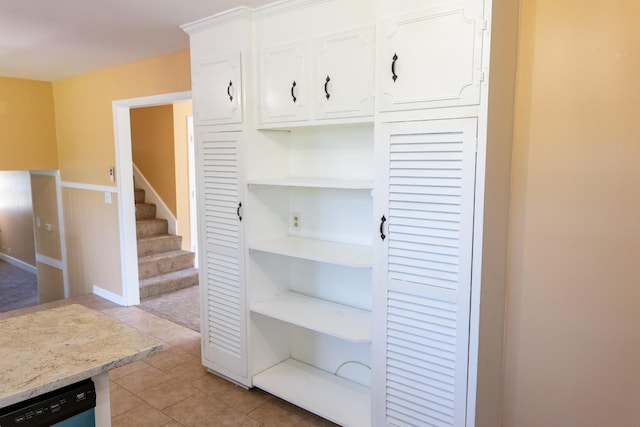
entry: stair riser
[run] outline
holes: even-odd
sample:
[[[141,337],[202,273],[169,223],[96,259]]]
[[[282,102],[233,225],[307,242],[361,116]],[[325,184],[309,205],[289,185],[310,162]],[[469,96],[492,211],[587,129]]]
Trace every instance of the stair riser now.
[[[134,189],[134,200],[136,204],[139,203],[144,203],[145,201],[145,190],[141,189]]]
[[[160,239],[146,240],[139,240],[137,245],[138,257],[142,257],[154,254],[181,250],[182,240],[181,236],[169,235]]]
[[[146,237],[164,234],[168,234],[168,222],[165,220],[158,219],[154,220],[148,220],[138,221],[136,225],[136,232],[138,238],[142,237]]]
[[[192,286],[197,286],[199,281],[197,270],[191,274],[191,275],[177,279],[173,279],[156,281],[151,285],[145,286],[145,284],[141,282],[140,291],[140,298],[144,299],[157,296],[162,294],[179,290]]]
[[[168,255],[159,259],[145,260],[140,260],[138,265],[139,279],[144,279],[166,273],[191,268],[194,266],[194,254],[190,252],[183,252],[175,255]]]
[[[152,219],[156,217],[156,206],[153,204],[143,204],[137,203],[135,207],[135,216],[136,220]]]

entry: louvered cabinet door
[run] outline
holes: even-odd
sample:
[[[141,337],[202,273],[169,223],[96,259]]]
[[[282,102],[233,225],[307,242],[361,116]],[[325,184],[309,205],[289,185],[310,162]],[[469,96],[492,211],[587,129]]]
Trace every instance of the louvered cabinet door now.
[[[376,247],[375,329],[377,333],[374,337],[374,418],[376,425],[405,426],[465,426],[466,411],[471,272],[477,119],[453,119],[422,122],[382,124],[379,131],[378,169],[381,175],[377,183],[376,210],[380,226]]]
[[[201,333],[203,345],[203,365],[237,382],[247,385],[246,316],[243,246],[241,156],[241,132],[213,132],[199,131],[197,135],[198,191],[199,221],[202,261],[200,266],[201,310]]]

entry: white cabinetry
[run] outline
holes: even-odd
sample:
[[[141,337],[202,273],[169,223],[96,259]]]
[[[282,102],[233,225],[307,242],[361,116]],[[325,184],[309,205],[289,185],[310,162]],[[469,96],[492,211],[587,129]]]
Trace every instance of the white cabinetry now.
[[[241,56],[238,52],[218,57],[199,59],[193,63],[192,77],[194,112],[194,120],[197,125],[205,125],[238,123],[242,122],[242,91],[241,68]]]
[[[263,49],[260,55],[259,64],[260,88],[260,119],[262,123],[304,120],[308,118],[311,107],[309,92],[308,65],[309,48],[306,42],[297,43]]]
[[[359,121],[372,120],[374,105],[374,78],[375,32],[372,26],[323,35],[291,44],[265,47],[260,50],[258,74],[260,96],[259,121],[265,127],[273,127],[279,124],[310,125],[317,119],[322,121],[361,118]],[[311,55],[310,45],[313,49]]]
[[[477,120],[470,118],[415,122],[405,122],[381,125],[377,165],[379,164],[375,211],[380,223],[374,274],[376,311],[376,329],[388,333],[376,335],[377,352],[374,364],[380,405],[375,406],[375,419],[385,420],[392,425],[465,425],[467,388],[470,302],[475,181]]]
[[[243,185],[241,159],[241,132],[214,132],[199,129],[196,139],[196,147],[198,170],[199,224],[202,260],[200,268],[202,308],[202,319],[201,332],[203,343],[203,360],[208,367],[237,382],[247,384],[246,296],[244,282],[244,254],[242,213]]]
[[[424,11],[410,13],[382,20],[379,27],[378,47],[379,51],[378,84],[379,110],[386,111],[431,108],[478,104],[480,100],[481,67],[482,47],[484,21],[481,16],[470,16],[462,3],[455,2]]]
[[[190,25],[194,94],[198,131],[200,233],[202,237],[203,362],[211,371],[249,387],[256,386],[343,426],[494,426],[499,424],[503,318],[511,147],[517,6],[508,0],[396,0],[283,0],[257,9],[239,8]],[[242,91],[237,100],[228,98],[235,86],[238,64]]]
[[[316,61],[314,81],[315,95],[315,117],[319,119],[372,116],[374,108],[374,55],[375,27],[370,27],[320,37],[315,40],[315,57]]]

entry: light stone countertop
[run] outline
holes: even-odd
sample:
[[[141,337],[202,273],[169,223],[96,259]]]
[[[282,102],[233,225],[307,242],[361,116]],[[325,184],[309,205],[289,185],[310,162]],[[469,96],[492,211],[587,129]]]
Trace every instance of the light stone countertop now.
[[[162,342],[110,318],[100,313],[77,304],[61,307],[15,317],[0,321],[0,409],[27,399],[106,372],[117,367],[159,353],[162,349]]]

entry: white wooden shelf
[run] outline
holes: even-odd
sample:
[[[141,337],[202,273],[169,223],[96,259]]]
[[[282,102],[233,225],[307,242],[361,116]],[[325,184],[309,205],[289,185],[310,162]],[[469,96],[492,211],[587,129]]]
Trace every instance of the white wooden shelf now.
[[[371,404],[370,389],[364,386],[318,369],[292,359],[289,359],[253,377],[253,385],[340,425],[352,427],[367,427],[371,425]]]
[[[249,186],[267,186],[290,187],[315,188],[355,190],[373,190],[373,180],[324,179],[318,178],[288,177],[290,178],[276,179],[254,180],[248,181]]]
[[[257,241],[250,243],[249,248],[255,250],[304,259],[358,268],[372,268],[372,247],[366,246],[340,243],[290,236],[267,240]]]
[[[371,343],[372,326],[371,312],[291,292],[288,292],[277,296],[263,300],[252,301],[250,309],[254,312],[348,341],[359,343]]]

